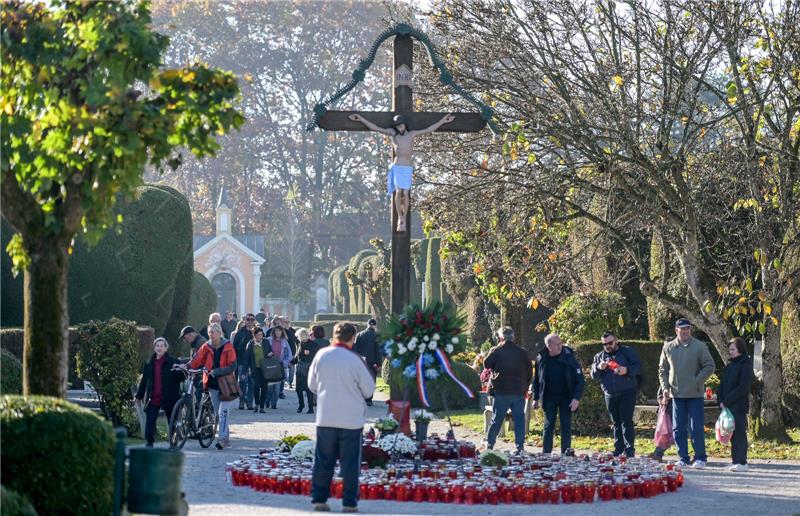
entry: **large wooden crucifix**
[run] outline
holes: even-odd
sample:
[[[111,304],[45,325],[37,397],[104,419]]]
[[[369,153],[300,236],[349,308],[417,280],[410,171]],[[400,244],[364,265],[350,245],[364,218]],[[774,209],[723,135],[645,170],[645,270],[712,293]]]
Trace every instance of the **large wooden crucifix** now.
[[[397,125],[395,117],[400,115],[407,131],[418,131],[436,126],[435,131],[460,132],[477,132],[485,128],[486,122],[480,113],[452,113],[452,120],[448,117],[449,113],[427,112],[414,112],[412,84],[413,80],[413,40],[409,34],[399,34],[394,37],[393,84],[392,111],[328,111],[318,119],[317,125],[324,130],[363,131],[378,129],[393,129]],[[391,302],[390,309],[393,314],[401,314],[410,301],[411,262],[410,249],[410,196],[404,209],[405,221],[398,221],[398,196],[392,195],[392,203]],[[368,121],[372,128],[365,124],[363,120]]]

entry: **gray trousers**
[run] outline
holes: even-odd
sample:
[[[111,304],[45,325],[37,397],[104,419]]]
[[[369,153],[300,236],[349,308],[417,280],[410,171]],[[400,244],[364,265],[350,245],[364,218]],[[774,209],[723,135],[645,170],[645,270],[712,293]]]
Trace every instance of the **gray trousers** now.
[[[229,414],[235,401],[221,401],[219,390],[212,388],[208,390],[214,410],[217,415],[218,425],[218,441],[229,441]]]

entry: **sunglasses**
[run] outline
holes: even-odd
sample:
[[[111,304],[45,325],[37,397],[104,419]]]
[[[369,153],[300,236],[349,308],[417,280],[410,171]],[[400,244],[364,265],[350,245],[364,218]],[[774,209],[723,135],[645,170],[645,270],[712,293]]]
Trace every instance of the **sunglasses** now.
[[[614,345],[614,341],[610,341],[612,342],[602,342],[602,345],[605,347],[613,346]]]

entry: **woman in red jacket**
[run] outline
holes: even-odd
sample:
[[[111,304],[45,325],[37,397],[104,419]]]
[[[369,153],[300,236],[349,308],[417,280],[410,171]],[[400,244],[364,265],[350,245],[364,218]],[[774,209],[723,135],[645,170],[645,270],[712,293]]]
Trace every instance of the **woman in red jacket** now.
[[[192,369],[203,367],[203,387],[209,392],[219,424],[219,432],[216,447],[221,450],[229,446],[229,434],[228,417],[234,400],[228,401],[221,401],[217,378],[234,372],[237,363],[236,354],[232,344],[224,338],[220,323],[213,323],[208,326],[209,341],[200,347],[193,360],[187,365]]]

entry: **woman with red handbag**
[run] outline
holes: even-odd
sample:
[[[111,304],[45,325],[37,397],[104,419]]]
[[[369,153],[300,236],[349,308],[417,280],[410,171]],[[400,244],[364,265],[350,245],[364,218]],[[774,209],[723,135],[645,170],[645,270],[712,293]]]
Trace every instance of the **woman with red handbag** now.
[[[222,329],[219,323],[213,323],[208,326],[209,341],[201,346],[194,358],[188,365],[189,369],[203,367],[203,387],[209,392],[219,424],[218,440],[216,445],[217,449],[221,450],[229,446],[229,428],[228,417],[233,403],[238,396],[238,385],[233,374],[237,364],[236,353],[231,343],[223,337]]]

